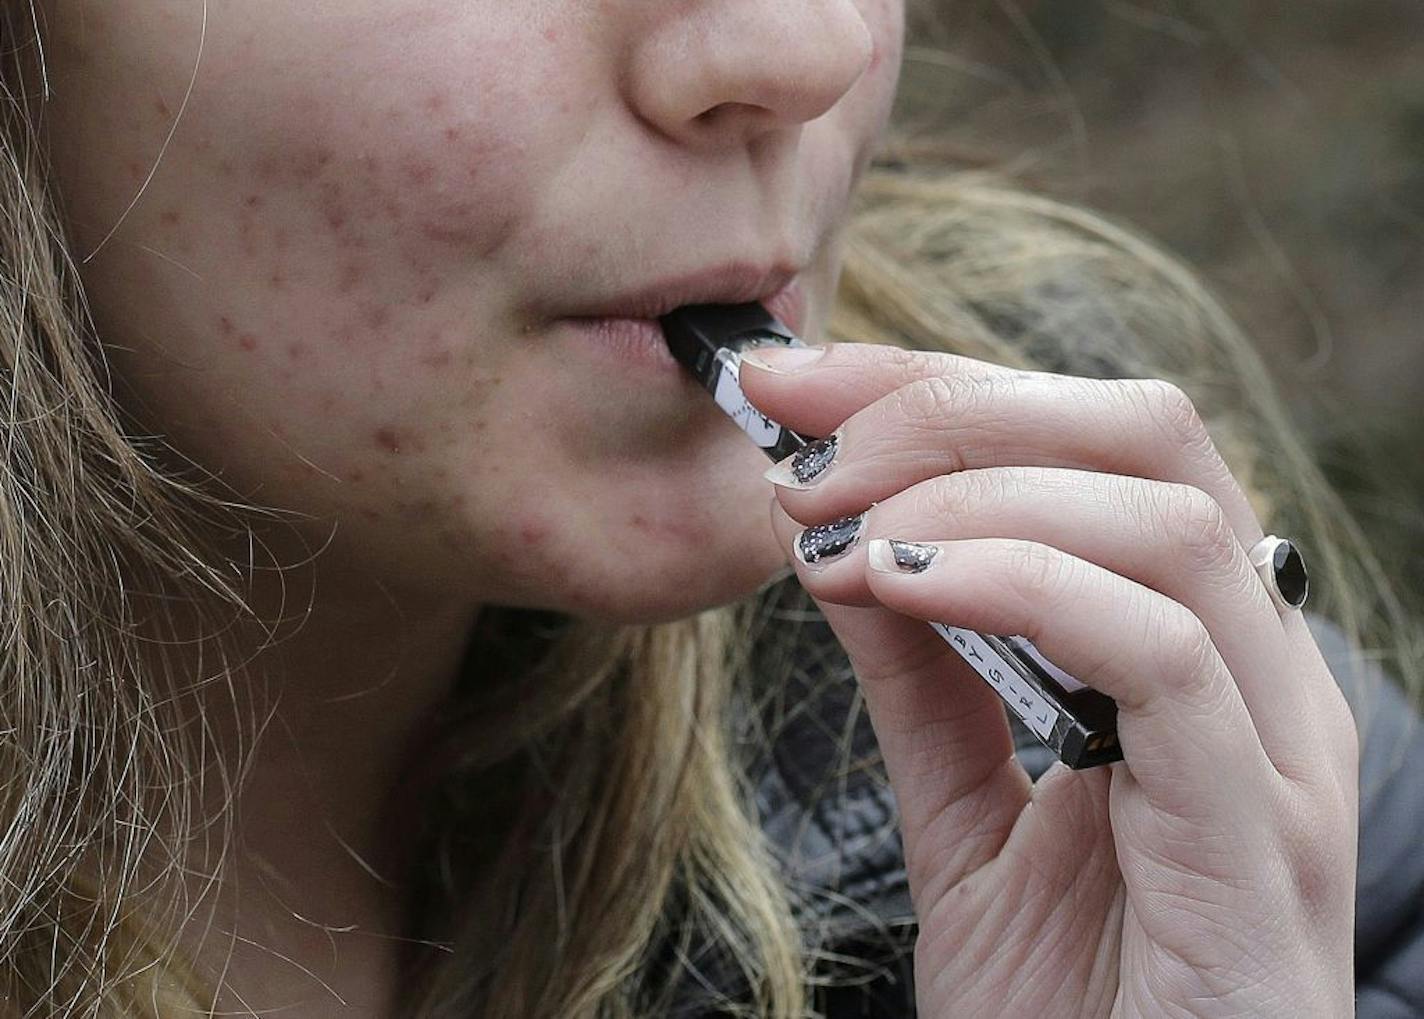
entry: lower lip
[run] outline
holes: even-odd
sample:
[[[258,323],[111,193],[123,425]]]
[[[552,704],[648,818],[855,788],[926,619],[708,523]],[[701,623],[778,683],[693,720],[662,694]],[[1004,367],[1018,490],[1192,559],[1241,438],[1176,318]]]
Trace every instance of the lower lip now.
[[[658,366],[673,373],[683,369],[671,355],[659,323],[653,319],[580,317],[565,319],[579,334],[598,347],[610,351],[624,361],[633,361]],[[799,336],[806,316],[806,299],[799,282],[794,280],[762,302],[769,312]]]

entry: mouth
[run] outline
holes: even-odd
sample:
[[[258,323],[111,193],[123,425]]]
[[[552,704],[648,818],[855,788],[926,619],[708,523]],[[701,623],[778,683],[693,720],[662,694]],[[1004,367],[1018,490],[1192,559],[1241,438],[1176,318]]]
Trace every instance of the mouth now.
[[[594,302],[575,311],[567,319],[631,319],[652,322],[674,309],[686,305],[737,305],[754,300],[765,305],[793,289],[800,269],[787,265],[759,266],[744,262],[733,262],[676,278],[667,279]],[[782,319],[795,333],[805,326],[803,320],[792,322]],[[786,307],[786,312],[805,318],[803,307]]]
[[[729,304],[768,300],[788,286],[799,274],[796,268],[782,265],[762,266],[745,263],[731,263],[635,289],[601,300],[579,311],[572,318],[656,319],[682,305],[712,303]]]
[[[594,302],[561,319],[589,339],[627,359],[650,362],[668,370],[682,370],[668,350],[657,318],[676,308],[690,304],[731,304],[758,301],[798,336],[806,325],[807,301],[796,269],[783,266],[763,267],[740,262],[669,280]]]

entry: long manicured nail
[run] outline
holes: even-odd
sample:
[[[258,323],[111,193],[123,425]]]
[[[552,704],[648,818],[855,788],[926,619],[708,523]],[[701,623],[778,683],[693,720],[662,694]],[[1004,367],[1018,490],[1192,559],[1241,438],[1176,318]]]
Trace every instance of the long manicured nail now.
[[[766,479],[780,486],[796,489],[808,489],[834,461],[840,446],[840,430],[826,438],[814,440],[790,456],[776,463],[763,474]]]
[[[840,557],[849,551],[859,538],[864,520],[864,514],[845,516],[826,524],[816,525],[799,532],[794,542],[797,558],[804,564],[816,570],[827,561]]]
[[[747,365],[776,374],[789,374],[809,368],[825,354],[824,346],[797,346],[767,345],[746,351],[741,356],[742,365]]]
[[[894,539],[874,539],[868,545],[867,554],[870,567],[879,572],[898,574],[917,574],[926,571],[940,550],[936,545],[910,542]]]

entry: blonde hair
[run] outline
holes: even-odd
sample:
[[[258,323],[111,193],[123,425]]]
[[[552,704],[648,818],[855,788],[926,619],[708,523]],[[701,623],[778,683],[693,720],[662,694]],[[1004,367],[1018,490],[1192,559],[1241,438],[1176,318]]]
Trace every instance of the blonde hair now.
[[[0,732],[0,997],[11,1015],[176,1016],[205,1011],[213,1000],[176,951],[186,905],[171,905],[151,878],[156,863],[186,861],[196,840],[224,840],[229,818],[195,816],[188,793],[199,782],[232,783],[239,761],[208,763],[205,729],[179,710],[198,688],[239,682],[244,662],[233,621],[252,616],[231,562],[202,535],[241,533],[282,515],[238,501],[199,471],[178,469],[175,450],[131,434],[115,401],[33,123],[34,97],[6,86],[0,139],[0,356],[8,407],[0,498]],[[546,613],[494,610],[480,617],[473,646],[495,678],[457,700],[446,736],[410,780],[420,810],[410,878],[423,909],[415,933],[444,947],[410,953],[412,1016],[658,1016],[703,951],[739,972],[744,995],[719,1003],[728,1013],[790,1019],[809,1009],[823,933],[805,923],[752,807],[748,768],[772,737],[750,719],[795,652],[795,625],[771,610],[795,595],[784,580],[742,603],[661,625],[608,627]],[[1393,649],[1396,673],[1414,686],[1421,678],[1408,607],[1296,434],[1257,353],[1188,270],[1133,233],[1094,214],[923,159],[913,146],[892,144],[862,185],[849,232],[833,337],[951,350],[1004,364],[1099,376],[1163,376],[1188,391],[1267,525],[1302,542],[1312,565],[1312,608],[1332,619],[1362,648]],[[166,593],[151,621],[162,633],[164,613],[203,614],[213,666],[195,677],[170,669],[137,622],[156,591]],[[32,37],[30,17],[0,6],[7,50]]]

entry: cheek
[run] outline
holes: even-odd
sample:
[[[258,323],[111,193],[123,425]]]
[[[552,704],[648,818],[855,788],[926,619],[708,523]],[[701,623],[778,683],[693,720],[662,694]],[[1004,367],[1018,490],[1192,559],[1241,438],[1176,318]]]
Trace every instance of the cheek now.
[[[480,566],[507,603],[545,607],[615,622],[670,620],[745,596],[785,562],[769,526],[769,487],[761,476],[767,462],[762,454],[725,421],[711,421],[721,427],[701,428],[688,435],[677,456],[621,464],[604,459],[584,467],[567,462],[546,473],[538,462],[518,464],[507,474],[491,518],[480,522],[485,547]]]
[[[234,193],[250,188],[230,209],[242,259],[286,268],[303,255],[323,255],[332,261],[326,280],[335,295],[386,287],[367,267],[380,263],[384,274],[431,278],[461,263],[490,261],[507,241],[534,197],[527,170],[531,142],[521,124],[502,121],[494,114],[477,115],[463,96],[457,108],[447,90],[433,90],[377,108],[345,111],[313,107],[311,119],[324,125],[315,133],[299,130],[308,117],[280,126],[249,153],[226,153],[209,170]]]
[[[480,61],[475,68],[433,67],[437,54],[410,53],[382,68],[379,51],[353,54],[332,72],[358,65],[382,88],[362,90],[367,78],[319,91],[280,93],[261,102],[266,114],[254,112],[253,123],[238,147],[224,146],[219,136],[206,139],[195,169],[215,186],[203,211],[210,214],[190,243],[210,245],[209,257],[222,256],[262,298],[247,305],[280,302],[320,314],[325,335],[340,348],[366,340],[407,362],[422,330],[409,327],[445,296],[447,307],[460,303],[497,279],[500,253],[535,207],[545,167],[556,165],[560,142],[557,125],[546,125],[537,136],[514,93],[521,91],[507,61]],[[211,231],[212,223],[226,220],[229,231]]]
[[[403,35],[353,29],[346,38],[316,40],[295,30],[286,50],[278,32],[213,31],[204,66],[164,160],[125,222],[122,242],[108,246],[86,273],[105,328],[130,354],[118,354],[145,401],[205,462],[234,467],[260,482],[276,463],[284,474],[362,482],[374,475],[372,457],[407,464],[470,434],[482,402],[507,368],[514,344],[502,316],[503,250],[520,232],[566,147],[552,92],[578,94],[554,74],[576,66],[540,50],[548,44],[499,34],[497,25],[475,33],[448,18],[402,24]],[[105,135],[93,110],[72,113],[94,128],[70,169],[75,194],[96,196],[77,220],[86,224],[112,223],[147,176],[149,155],[173,121],[177,103],[151,98],[151,82],[121,67],[90,91],[124,111],[125,130]],[[481,60],[449,42],[479,34]],[[541,121],[527,116],[531,103],[551,110]],[[98,165],[123,168],[118,178],[98,176]]]

